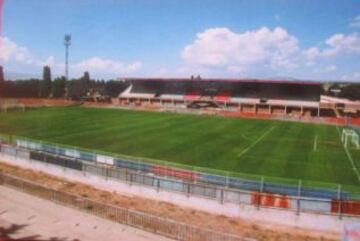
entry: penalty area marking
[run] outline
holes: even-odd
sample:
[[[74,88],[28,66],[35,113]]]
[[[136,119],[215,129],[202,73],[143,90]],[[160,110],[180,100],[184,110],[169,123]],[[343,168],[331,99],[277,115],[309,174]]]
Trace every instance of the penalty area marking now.
[[[355,165],[354,161],[351,155],[346,146],[342,144],[341,138],[341,134],[338,126],[336,125],[337,130],[339,134],[340,141],[343,146],[349,161],[350,161],[350,163],[352,167],[352,168],[356,175],[359,182],[360,184],[360,174],[358,170]]]
[[[239,157],[246,153],[249,150],[253,147],[259,142],[274,129],[277,126],[273,126],[270,128],[265,132],[256,140],[252,143],[246,148],[239,153],[238,156]]]

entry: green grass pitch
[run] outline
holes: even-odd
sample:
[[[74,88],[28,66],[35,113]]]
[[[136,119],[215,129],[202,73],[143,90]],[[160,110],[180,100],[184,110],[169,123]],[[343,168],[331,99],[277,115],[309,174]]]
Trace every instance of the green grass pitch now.
[[[0,113],[0,133],[17,135],[52,142],[99,150],[127,155],[163,160],[176,163],[227,171],[266,176],[270,178],[281,178],[300,179],[304,181],[316,181],[355,187],[360,183],[353,168],[350,160],[340,140],[340,128],[333,126],[280,121],[228,118],[212,116],[204,116],[184,114],[147,112],[122,110],[74,107],[63,107],[59,108],[43,108],[22,112]],[[349,152],[357,169],[360,170],[360,151],[351,148]]]

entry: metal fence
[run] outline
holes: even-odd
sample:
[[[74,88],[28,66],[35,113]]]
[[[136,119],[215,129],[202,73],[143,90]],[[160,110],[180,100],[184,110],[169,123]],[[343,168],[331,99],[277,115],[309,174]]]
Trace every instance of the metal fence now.
[[[155,175],[152,173],[144,173],[126,168],[121,168],[113,166],[77,160],[77,159],[51,155],[47,153],[35,151],[30,151],[25,149],[2,145],[0,151],[9,155],[35,161],[49,165],[53,165],[72,170],[79,171],[79,174],[102,176],[106,179],[111,179],[132,185],[134,184],[148,187],[160,191],[168,191],[181,193],[187,196],[194,196],[213,200],[222,204],[229,203],[238,205],[243,204],[269,208],[277,208],[281,209],[292,210],[298,214],[302,212],[306,212],[343,216],[349,216],[360,215],[360,201],[353,201],[343,200],[339,191],[337,199],[333,199],[306,197],[299,195],[290,196],[244,190],[208,184],[206,183],[189,181]]]
[[[355,187],[351,187],[351,192],[340,185],[316,182],[317,183],[298,180],[277,178],[272,178],[242,174],[240,178],[238,174],[203,168],[182,165],[174,163],[169,163],[151,159],[137,158],[110,153],[106,153],[68,146],[44,142],[21,137],[13,136],[0,135],[0,143],[2,139],[6,143],[34,151],[38,151],[57,156],[62,156],[66,157],[94,163],[101,163],[120,168],[124,168],[145,173],[152,173],[158,176],[165,176],[193,182],[200,182],[212,185],[231,188],[235,189],[278,194],[292,196],[299,196],[313,198],[353,200],[360,200],[360,193],[352,191],[360,189]]]
[[[9,187],[28,193],[41,198],[49,200],[62,205],[78,209],[103,218],[111,220],[118,223],[130,226],[173,239],[184,241],[217,241],[221,240],[228,241],[250,241],[254,239],[243,237],[236,235],[213,231],[208,229],[193,226],[173,220],[152,215],[111,205],[98,202],[69,193],[49,188],[36,183],[6,174],[0,172],[0,184]]]

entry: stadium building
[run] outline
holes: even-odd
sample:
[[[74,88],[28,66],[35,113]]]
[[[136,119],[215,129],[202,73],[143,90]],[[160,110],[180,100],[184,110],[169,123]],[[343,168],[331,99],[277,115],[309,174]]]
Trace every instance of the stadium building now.
[[[321,93],[322,85],[318,82],[288,81],[283,81],[243,79],[236,80],[216,79],[176,79],[142,78],[128,78],[123,80],[128,83],[129,87],[119,95],[119,103],[123,105],[151,106],[166,107],[209,108],[232,110],[244,113],[280,115],[336,117],[342,116],[347,112],[357,115],[360,110],[360,105],[354,106],[350,103],[343,103],[336,100],[322,99]]]

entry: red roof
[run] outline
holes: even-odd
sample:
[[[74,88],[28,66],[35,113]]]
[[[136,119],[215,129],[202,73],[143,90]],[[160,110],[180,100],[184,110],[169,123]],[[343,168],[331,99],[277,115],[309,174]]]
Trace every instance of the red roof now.
[[[289,80],[278,80],[258,79],[220,79],[216,78],[200,79],[180,78],[122,78],[126,81],[150,81],[148,82],[155,81],[162,81],[166,82],[171,81],[199,81],[197,82],[206,81],[222,82],[239,83],[260,83],[285,84],[306,85],[321,85],[321,83],[319,82],[309,81]]]

